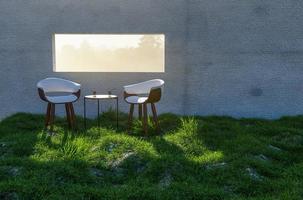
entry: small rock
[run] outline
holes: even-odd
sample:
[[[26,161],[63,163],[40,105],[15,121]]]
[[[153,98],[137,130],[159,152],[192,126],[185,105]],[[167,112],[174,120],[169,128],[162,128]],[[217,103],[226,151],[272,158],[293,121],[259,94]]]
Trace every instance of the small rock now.
[[[268,145],[269,148],[275,151],[282,151],[282,149],[278,147],[272,145]]]
[[[3,148],[7,146],[7,144],[2,142],[1,144],[0,142],[0,148]]]
[[[89,170],[91,175],[98,177],[102,177],[103,175],[102,171],[96,168],[90,168]]]
[[[11,167],[13,168],[9,169],[8,173],[12,176],[15,176],[13,177],[21,175],[21,172],[22,168],[18,167]]]
[[[22,167],[5,166],[0,166],[0,170],[3,171],[9,176],[15,177],[21,175]]]
[[[211,169],[222,168],[226,166],[228,164],[224,162],[221,163],[219,163],[211,164],[206,166],[206,169]]]
[[[110,166],[113,168],[116,168],[121,165],[124,161],[130,157],[135,155],[135,152],[126,152],[128,153],[124,153],[121,158],[120,158],[116,160],[111,163],[110,162]]]
[[[61,177],[56,178],[57,183],[62,184],[66,183],[65,182],[65,181],[64,177],[60,176]]]
[[[259,155],[255,157],[258,159],[263,161],[267,161],[270,159],[268,157],[262,154]]]
[[[106,149],[107,152],[111,153],[117,146],[118,145],[114,143],[110,143]]]
[[[258,180],[259,181],[263,179],[263,177],[257,173],[255,169],[249,167],[247,168],[246,169],[246,170],[251,178],[255,180]]]
[[[168,171],[165,171],[163,178],[159,181],[159,185],[162,189],[163,188],[170,186],[173,179],[171,175]]]

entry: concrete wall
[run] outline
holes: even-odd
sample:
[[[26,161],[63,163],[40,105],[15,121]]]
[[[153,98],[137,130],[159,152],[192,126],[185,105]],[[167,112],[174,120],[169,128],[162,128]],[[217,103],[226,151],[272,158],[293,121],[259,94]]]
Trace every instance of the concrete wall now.
[[[274,118],[284,115],[294,115],[303,113],[303,66],[303,2],[296,0],[180,0],[58,0],[16,0],[0,1],[0,118],[16,112],[26,112],[43,113],[46,107],[37,96],[36,81],[51,76],[67,78],[82,83],[82,94],[89,94],[93,89],[99,92],[106,92],[108,88],[116,88],[115,93],[121,94],[123,85],[153,78],[163,78],[166,82],[164,97],[158,106],[160,112],[172,112],[180,114],[227,115],[238,117],[257,117]],[[166,72],[162,74],[144,73],[53,73],[52,68],[52,33],[166,33]],[[76,113],[81,114],[83,109],[82,99],[75,106]],[[120,106],[125,112],[128,106],[120,100]],[[95,104],[89,108],[92,115]]]
[[[291,0],[201,0],[189,0],[188,39],[187,53],[189,70],[187,68],[187,92],[189,99],[187,113],[226,115],[230,115],[238,117],[255,117],[276,118],[282,115],[295,115],[303,113],[303,14],[303,1]]]

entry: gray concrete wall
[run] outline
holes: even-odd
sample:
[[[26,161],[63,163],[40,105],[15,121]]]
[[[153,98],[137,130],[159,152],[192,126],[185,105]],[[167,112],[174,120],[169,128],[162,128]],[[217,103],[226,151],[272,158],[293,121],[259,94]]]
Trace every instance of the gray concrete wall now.
[[[303,113],[303,14],[303,1],[290,0],[194,0],[189,0],[190,4],[188,19],[187,54],[188,59],[187,78],[187,95],[189,100],[186,104],[186,113],[190,114],[217,115],[229,115],[237,117],[256,117],[275,118],[285,115],[295,115]]]
[[[303,69],[302,65],[303,59],[303,2],[296,0],[194,0],[84,0],[0,0],[0,118],[19,111],[39,113],[44,112],[45,106],[37,96],[36,82],[46,77],[53,76],[66,78],[82,83],[82,94],[89,94],[94,89],[100,92],[106,92],[108,88],[116,88],[115,93],[122,94],[122,86],[127,84],[154,78],[163,78],[166,82],[164,97],[158,106],[160,112],[171,112],[180,114],[221,115],[229,115],[237,117],[257,117],[274,118],[284,115],[294,115],[303,113],[302,79]],[[53,73],[52,68],[52,33],[164,33],[166,37],[166,72],[158,74],[148,73]],[[83,109],[82,100],[75,104],[76,113],[81,114]],[[120,100],[120,107],[126,112],[127,105]],[[89,109],[93,112],[94,104]]]

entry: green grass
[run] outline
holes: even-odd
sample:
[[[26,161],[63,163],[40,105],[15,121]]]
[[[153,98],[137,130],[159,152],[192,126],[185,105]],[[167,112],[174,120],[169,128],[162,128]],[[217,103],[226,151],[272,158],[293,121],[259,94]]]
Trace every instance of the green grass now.
[[[227,117],[183,117],[170,114],[164,114],[159,117],[161,129],[160,134],[150,125],[148,137],[143,137],[141,122],[136,121],[131,134],[125,133],[126,121],[126,114],[121,114],[120,126],[119,130],[114,130],[115,122],[114,113],[108,112],[101,117],[102,129],[97,129],[95,119],[88,122],[90,129],[83,131],[83,119],[78,117],[78,132],[69,132],[64,119],[57,119],[55,129],[56,135],[50,136],[43,128],[44,116],[20,113],[7,118],[0,122],[0,199],[156,199],[233,199],[237,200],[290,199],[303,199],[303,116],[287,117],[272,121],[256,119],[235,119]]]

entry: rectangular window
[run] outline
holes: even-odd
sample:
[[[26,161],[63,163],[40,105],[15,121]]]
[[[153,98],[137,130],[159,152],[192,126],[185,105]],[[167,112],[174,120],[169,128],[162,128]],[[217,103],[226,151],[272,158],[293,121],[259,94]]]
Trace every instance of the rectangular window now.
[[[53,70],[56,72],[164,72],[165,64],[165,34],[53,34]]]

